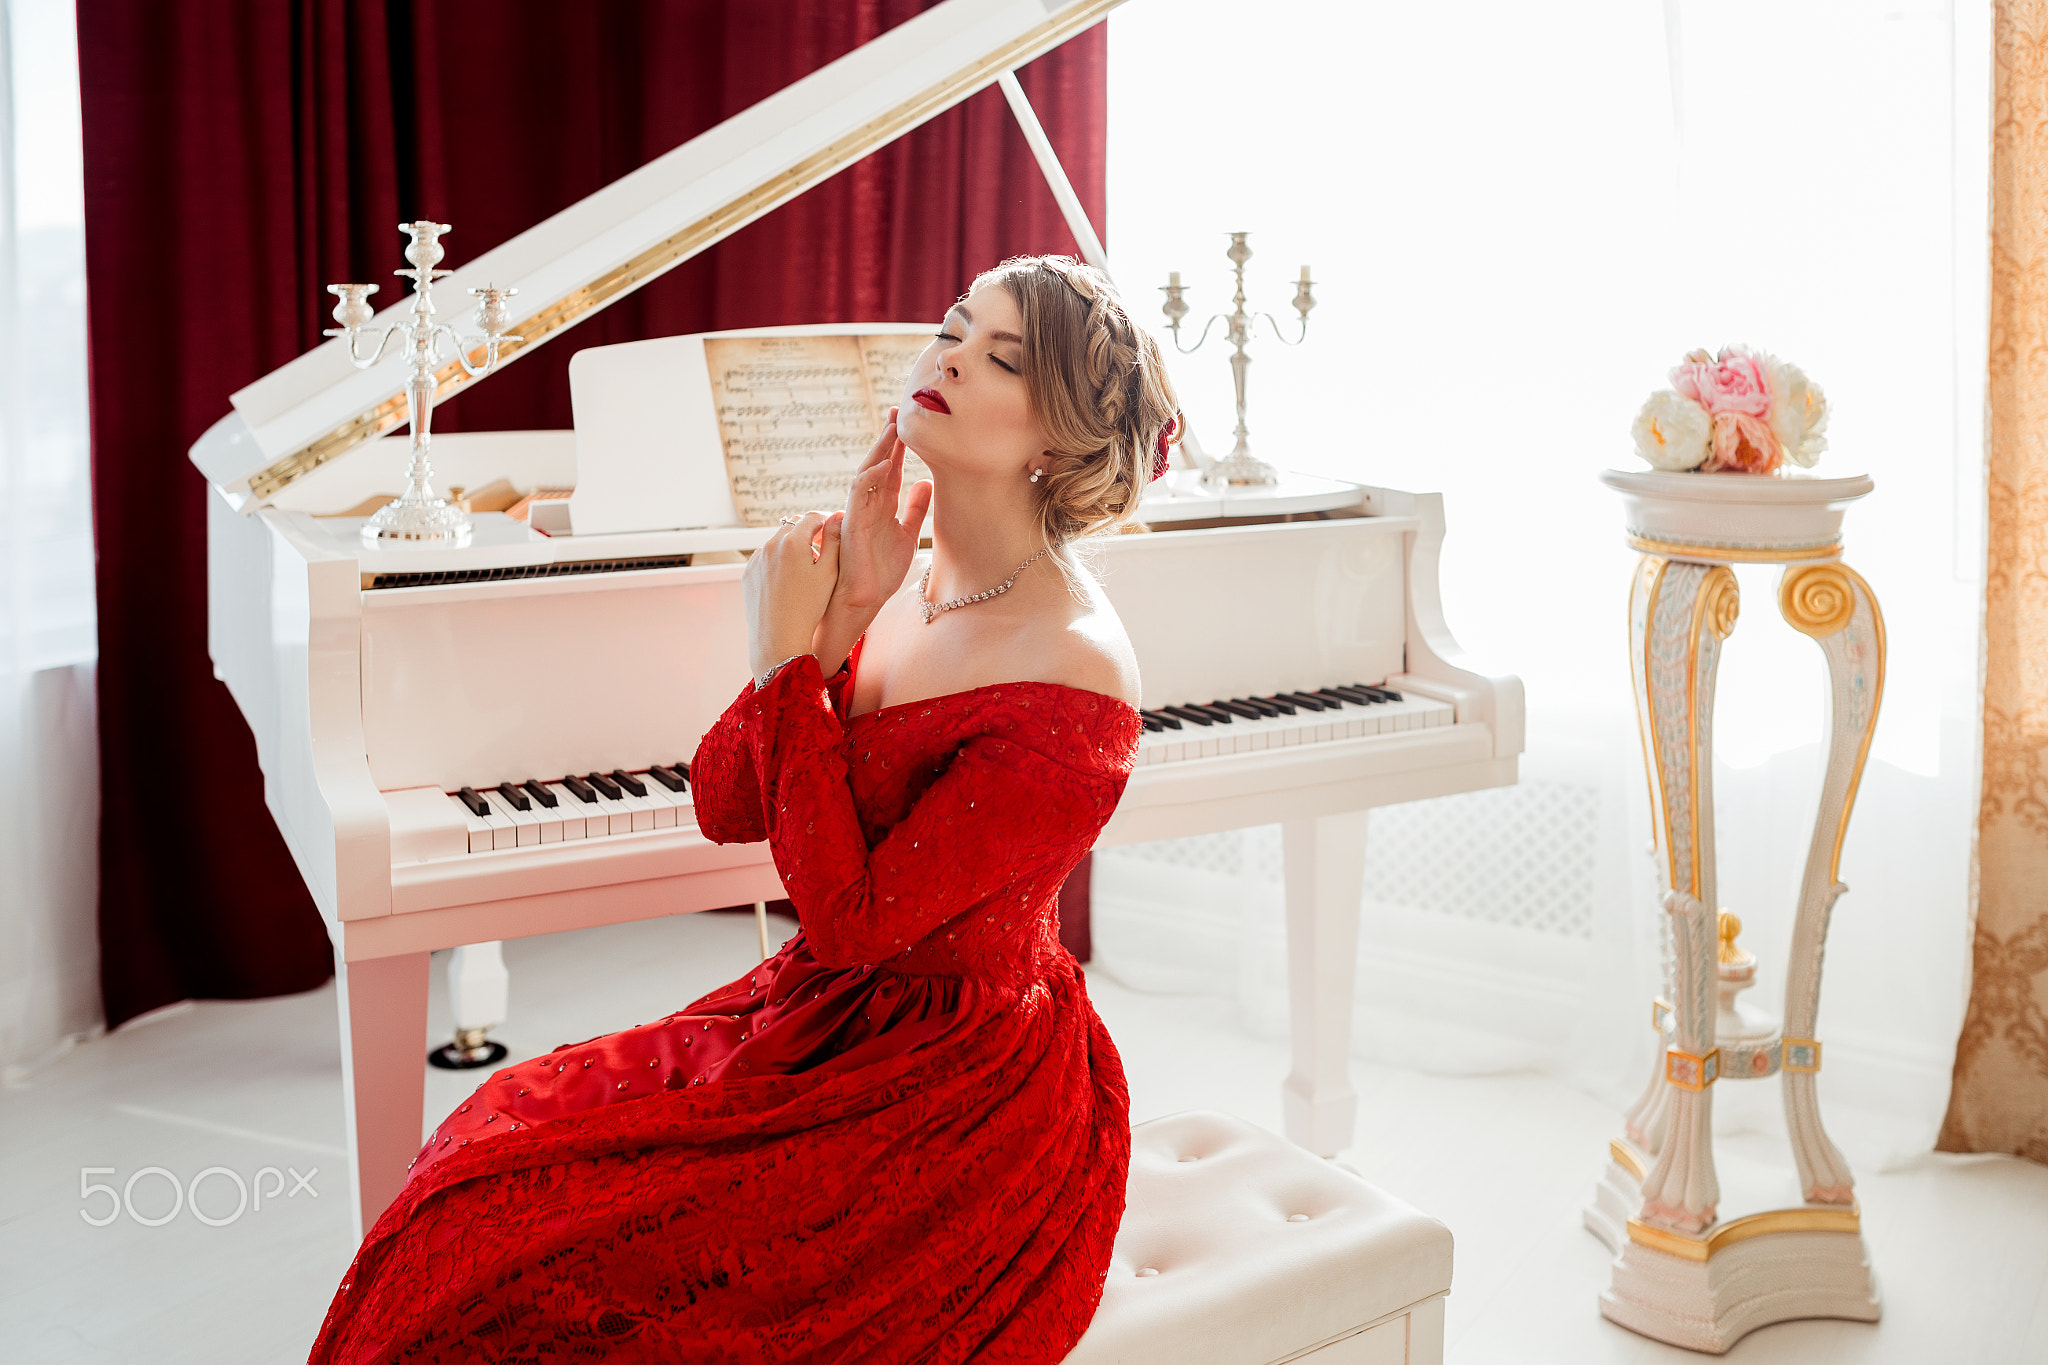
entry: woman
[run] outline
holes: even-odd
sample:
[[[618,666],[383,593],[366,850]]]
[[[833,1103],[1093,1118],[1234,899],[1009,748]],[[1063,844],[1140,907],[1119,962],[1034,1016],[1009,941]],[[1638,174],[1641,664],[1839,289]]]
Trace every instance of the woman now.
[[[692,766],[698,824],[716,842],[768,839],[802,931],[759,969],[667,1018],[501,1070],[441,1125],[360,1250],[314,1346],[312,1361],[1060,1361],[1098,1304],[1124,1196],[1130,1128],[1122,1066],[1056,933],[1057,892],[1116,806],[1138,744],[1138,672],[1122,626],[1070,543],[1126,519],[1163,464],[1178,417],[1160,356],[1098,271],[1058,257],[1014,259],[980,277],[914,366],[900,406],[853,482],[846,510],[785,519],[743,576],[754,677],[704,739]],[[900,498],[906,444],[934,471]],[[909,575],[927,508],[934,548],[921,574]]]

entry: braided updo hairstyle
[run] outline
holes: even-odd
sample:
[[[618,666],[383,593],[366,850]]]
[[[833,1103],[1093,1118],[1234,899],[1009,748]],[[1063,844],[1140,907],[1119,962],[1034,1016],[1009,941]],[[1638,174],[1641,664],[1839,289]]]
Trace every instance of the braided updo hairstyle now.
[[[1106,274],[1067,256],[1014,257],[978,276],[973,286],[1001,285],[1013,296],[1022,318],[1022,372],[1032,410],[1051,447],[1037,489],[1044,542],[1056,546],[1129,522],[1168,440],[1184,426],[1157,342],[1135,325]]]

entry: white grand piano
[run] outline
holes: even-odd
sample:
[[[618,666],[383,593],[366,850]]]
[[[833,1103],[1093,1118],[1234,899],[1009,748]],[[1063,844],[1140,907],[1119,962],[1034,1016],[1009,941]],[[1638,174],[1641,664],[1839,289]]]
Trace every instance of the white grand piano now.
[[[403,366],[359,370],[330,342],[242,391],[190,455],[214,486],[209,527],[211,657],[254,731],[269,806],[326,921],[336,951],[350,1159],[358,1237],[395,1195],[423,1138],[423,1067],[430,951],[780,897],[766,845],[715,847],[697,831],[688,790],[664,782],[747,677],[739,559],[769,532],[731,524],[730,498],[684,496],[723,479],[715,429],[676,431],[646,405],[674,401],[673,386],[631,382],[665,340],[583,352],[573,369],[577,431],[442,435],[432,446],[439,485],[577,488],[550,520],[477,513],[473,542],[462,549],[365,549],[347,509],[402,484],[403,443],[377,439],[403,421]],[[1284,821],[1294,1065],[1284,1084],[1288,1135],[1323,1155],[1349,1145],[1356,1102],[1346,1068],[1367,812],[1374,806],[1512,783],[1523,739],[1520,681],[1467,670],[1441,618],[1435,570],[1444,527],[1439,497],[1299,477],[1226,497],[1201,491],[1156,484],[1141,513],[1150,531],[1106,539],[1097,562],[1138,652],[1149,722],[1138,767],[1101,842],[1109,845]],[[1102,18],[1117,0],[949,0],[453,272],[445,297],[489,279],[518,286],[513,358]],[[619,526],[618,465],[652,460],[685,473],[657,525]],[[617,772],[628,777],[591,805],[571,788]],[[1061,197],[1092,256],[1095,239],[1067,191]],[[466,382],[459,369],[444,377],[441,398]]]

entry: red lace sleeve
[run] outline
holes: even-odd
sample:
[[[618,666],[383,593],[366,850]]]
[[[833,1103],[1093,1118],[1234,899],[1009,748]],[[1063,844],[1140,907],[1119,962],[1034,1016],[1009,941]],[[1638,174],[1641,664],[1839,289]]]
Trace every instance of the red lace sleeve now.
[[[1119,784],[1104,774],[1077,771],[1013,740],[985,733],[969,737],[907,815],[870,850],[856,812],[840,742],[844,732],[812,657],[790,664],[763,690],[736,702],[762,796],[760,819],[773,848],[776,864],[817,961],[829,967],[881,961],[1018,880],[1038,864],[1072,859],[1090,844],[1114,807]],[[997,849],[1005,856],[966,856],[966,851]]]
[[[762,818],[763,805],[753,755],[742,732],[754,686],[751,678],[702,739],[690,763],[692,797],[699,828],[711,842],[722,844],[758,842],[768,837]],[[849,664],[843,664],[834,677],[821,683],[834,714],[844,714],[844,692],[851,677]],[[777,680],[791,672],[796,665],[785,665]],[[817,672],[816,660],[811,659],[811,670]]]

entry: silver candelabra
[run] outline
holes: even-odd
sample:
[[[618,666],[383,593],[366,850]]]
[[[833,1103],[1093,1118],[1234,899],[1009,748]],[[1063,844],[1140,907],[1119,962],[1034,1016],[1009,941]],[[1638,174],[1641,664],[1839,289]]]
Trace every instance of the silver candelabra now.
[[[473,531],[464,510],[435,495],[431,489],[430,424],[444,342],[453,347],[454,359],[472,379],[494,370],[502,342],[522,340],[505,332],[509,319],[508,301],[518,290],[487,285],[468,291],[479,299],[475,319],[482,335],[465,339],[451,325],[433,322],[432,281],[453,272],[434,269],[445,255],[438,238],[451,230],[450,225],[420,220],[398,226],[411,239],[404,253],[412,268],[393,272],[413,282],[413,304],[408,319],[387,326],[371,355],[360,355],[359,342],[369,334],[374,311],[366,299],[380,287],[374,284],[332,284],[326,288],[339,299],[332,316],[341,326],[322,335],[346,338],[351,361],[364,370],[379,363],[395,338],[400,340],[411,372],[405,387],[412,449],[405,492],[396,500],[380,509],[360,528],[363,541],[372,548],[402,545],[460,547],[468,545]],[[485,355],[481,366],[472,364],[468,352],[480,344]]]
[[[1230,361],[1234,376],[1236,407],[1235,446],[1229,455],[1215,462],[1206,473],[1208,481],[1236,485],[1270,485],[1279,481],[1275,468],[1251,454],[1246,417],[1246,377],[1251,360],[1246,350],[1256,318],[1264,317],[1272,327],[1276,339],[1292,347],[1305,339],[1308,314],[1315,304],[1309,267],[1302,265],[1293,304],[1300,316],[1300,334],[1290,342],[1270,313],[1246,313],[1245,265],[1253,253],[1247,244],[1248,232],[1233,232],[1227,254],[1236,269],[1232,313],[1211,316],[1194,346],[1180,346],[1180,325],[1190,310],[1183,300],[1184,288],[1178,271],[1169,272],[1169,283],[1161,288],[1168,298],[1163,307],[1178,351],[1188,355],[1202,347],[1216,321],[1226,322],[1226,338],[1235,348]]]

